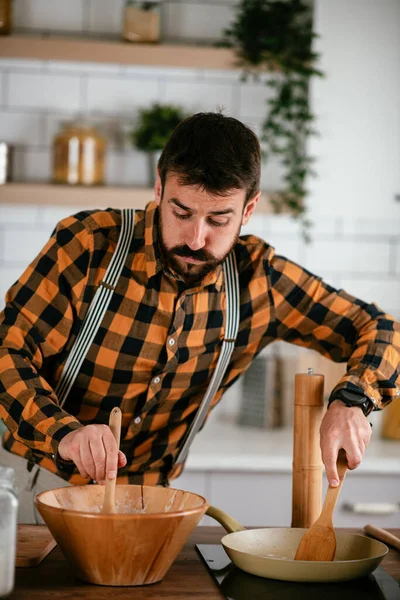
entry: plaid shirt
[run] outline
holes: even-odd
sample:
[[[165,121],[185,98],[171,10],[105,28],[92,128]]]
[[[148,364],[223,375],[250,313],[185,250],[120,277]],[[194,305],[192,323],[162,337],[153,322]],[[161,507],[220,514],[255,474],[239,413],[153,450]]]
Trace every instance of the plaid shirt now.
[[[161,484],[172,472],[173,459],[202,399],[216,364],[224,334],[225,310],[225,291],[221,264],[206,276],[200,285],[190,288],[163,263],[158,241],[158,207],[150,202],[145,210],[136,212],[134,236],[124,268],[104,319],[63,408],[59,407],[54,388],[95,292],[105,273],[118,239],[121,225],[121,211],[112,209],[83,212],[60,221],[44,249],[6,294],[6,308],[0,315],[0,413],[9,431],[5,435],[4,447],[21,456],[33,454],[42,466],[75,484],[89,483],[79,475],[74,464],[61,461],[57,454],[58,443],[69,432],[90,423],[107,424],[111,409],[119,405],[123,414],[120,449],[127,455],[127,465],[119,471],[118,483]],[[399,381],[400,325],[377,308],[330,286],[293,262],[276,255],[272,247],[256,236],[241,236],[235,247],[240,279],[240,328],[231,361],[213,404],[219,401],[223,393],[249,366],[253,358],[272,341],[279,339],[314,349],[337,362],[348,361],[348,370],[335,389],[344,388],[365,392],[380,408],[394,398]]]

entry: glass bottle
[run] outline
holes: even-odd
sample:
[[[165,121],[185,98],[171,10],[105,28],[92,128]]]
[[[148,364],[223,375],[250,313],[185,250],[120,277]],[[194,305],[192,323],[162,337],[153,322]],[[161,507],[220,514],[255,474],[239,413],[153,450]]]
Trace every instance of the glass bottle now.
[[[124,40],[132,42],[153,43],[159,42],[160,38],[160,2],[156,2],[132,0],[126,0],[124,10],[123,29],[122,36]]]
[[[6,597],[12,592],[14,585],[17,530],[18,508],[18,502],[14,485],[14,470],[8,467],[4,467],[0,466],[0,598]]]
[[[0,35],[10,35],[12,28],[12,0],[0,0]]]
[[[5,184],[12,179],[12,167],[13,147],[6,142],[0,141],[0,185]]]
[[[105,160],[105,153],[106,143],[104,139],[96,129],[86,122],[77,121],[72,123],[66,123],[63,128],[54,139],[53,146],[53,183],[76,185],[100,185],[104,183]]]

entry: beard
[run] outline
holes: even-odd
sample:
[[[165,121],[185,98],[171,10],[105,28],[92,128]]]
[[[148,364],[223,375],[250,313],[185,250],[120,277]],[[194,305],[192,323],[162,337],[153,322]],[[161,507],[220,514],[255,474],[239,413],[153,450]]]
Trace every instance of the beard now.
[[[205,276],[223,262],[236,244],[239,238],[240,232],[240,225],[229,248],[223,255],[219,256],[214,255],[202,248],[198,250],[192,250],[188,245],[177,245],[168,249],[165,243],[163,233],[163,224],[161,214],[159,210],[159,241],[164,260],[168,266],[184,280],[187,286],[193,286],[201,282]],[[201,263],[191,263],[179,260],[179,257],[189,258],[201,261]]]

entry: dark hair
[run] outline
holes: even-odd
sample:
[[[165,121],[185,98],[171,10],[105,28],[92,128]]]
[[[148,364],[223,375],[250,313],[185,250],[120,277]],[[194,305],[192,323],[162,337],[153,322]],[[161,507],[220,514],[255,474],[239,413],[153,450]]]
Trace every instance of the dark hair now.
[[[218,113],[209,112],[195,114],[183,120],[174,130],[162,152],[158,163],[158,167],[163,190],[168,173],[178,174],[180,185],[198,185],[213,194],[222,196],[234,189],[246,189],[246,203],[259,192],[261,161],[260,144],[254,132],[238,120]]]

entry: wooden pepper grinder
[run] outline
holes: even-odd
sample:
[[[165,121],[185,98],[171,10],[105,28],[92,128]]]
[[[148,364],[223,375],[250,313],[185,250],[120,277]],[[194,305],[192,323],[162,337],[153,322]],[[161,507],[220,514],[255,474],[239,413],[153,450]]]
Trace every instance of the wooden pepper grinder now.
[[[295,381],[293,466],[292,511],[292,527],[310,527],[316,520],[320,514],[322,505],[322,471],[323,465],[321,456],[319,431],[324,409],[323,389],[324,385],[324,376],[320,374],[313,374],[313,369],[308,369],[307,374],[295,374]]]

